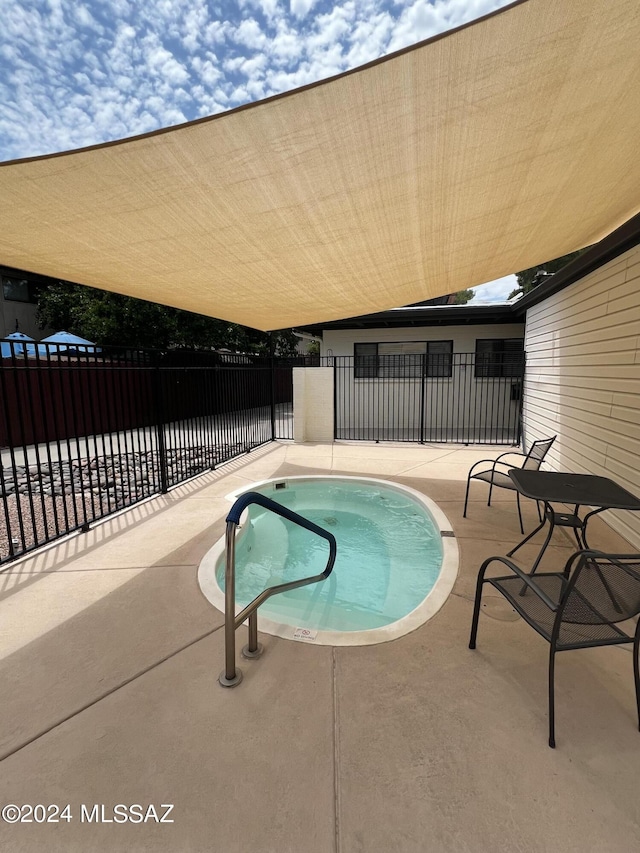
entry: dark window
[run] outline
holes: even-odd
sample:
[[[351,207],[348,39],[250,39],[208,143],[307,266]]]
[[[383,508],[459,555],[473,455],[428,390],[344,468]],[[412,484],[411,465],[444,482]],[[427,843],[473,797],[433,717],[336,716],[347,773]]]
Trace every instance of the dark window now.
[[[401,342],[393,343],[377,343],[378,353],[378,378],[393,379],[419,378],[422,374],[425,349],[425,342]]]
[[[354,344],[354,377],[359,378],[410,379],[423,376],[447,378],[452,375],[452,361],[453,341],[448,341],[414,342],[360,343]]]
[[[447,378],[452,376],[452,363],[453,341],[431,341],[427,343],[427,366],[426,371],[428,377],[442,377]]]
[[[524,372],[524,339],[477,339],[476,346],[475,377],[480,378],[511,377],[522,377]]]
[[[354,378],[374,378],[378,376],[377,359],[377,344],[359,343],[354,345]]]
[[[6,301],[12,301],[32,303],[36,303],[35,290],[33,285],[29,280],[11,277],[2,276],[2,280],[3,296]]]

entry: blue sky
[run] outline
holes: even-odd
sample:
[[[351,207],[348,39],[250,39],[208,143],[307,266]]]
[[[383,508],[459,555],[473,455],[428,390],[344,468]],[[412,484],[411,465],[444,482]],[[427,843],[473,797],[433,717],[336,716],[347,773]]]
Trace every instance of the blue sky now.
[[[239,2],[191,0],[0,0],[0,161],[60,151],[139,134],[219,112],[331,76],[477,18],[507,4],[510,0],[347,0],[333,4],[322,0],[243,0]],[[513,276],[480,288],[474,301],[500,301],[516,286]]]

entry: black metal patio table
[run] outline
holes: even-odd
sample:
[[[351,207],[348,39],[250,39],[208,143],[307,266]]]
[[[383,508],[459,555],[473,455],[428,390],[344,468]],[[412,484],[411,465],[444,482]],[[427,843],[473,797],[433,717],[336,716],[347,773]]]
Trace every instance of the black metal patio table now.
[[[520,494],[544,504],[544,513],[541,523],[506,555],[511,556],[538,533],[548,523],[549,529],[541,549],[529,573],[535,572],[550,541],[556,526],[569,527],[573,529],[579,548],[584,549],[589,548],[586,534],[588,521],[591,517],[608,509],[621,509],[640,511],[640,499],[609,478],[592,475],[520,469],[511,469],[509,475]],[[573,512],[559,512],[553,508],[553,504],[573,505]],[[593,507],[593,509],[580,517],[580,507]]]

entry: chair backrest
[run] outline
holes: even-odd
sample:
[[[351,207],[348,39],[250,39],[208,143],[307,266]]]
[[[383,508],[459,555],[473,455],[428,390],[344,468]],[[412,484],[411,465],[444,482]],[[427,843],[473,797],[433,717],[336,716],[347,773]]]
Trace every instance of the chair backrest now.
[[[580,557],[567,587],[559,613],[560,620],[565,623],[588,625],[611,625],[631,619],[640,614],[640,554],[614,555],[588,552]]]
[[[541,464],[555,440],[557,436],[554,436],[548,439],[540,440],[533,442],[524,462],[522,466],[523,469],[534,470],[539,469]]]

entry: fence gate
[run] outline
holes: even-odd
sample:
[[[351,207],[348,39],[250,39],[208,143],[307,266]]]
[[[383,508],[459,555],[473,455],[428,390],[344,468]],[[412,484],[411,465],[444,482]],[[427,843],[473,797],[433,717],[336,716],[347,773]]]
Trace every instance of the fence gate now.
[[[335,438],[346,440],[392,441],[452,443],[519,444],[521,435],[521,402],[525,360],[523,352],[443,353],[412,355],[380,355],[373,353],[354,357],[333,357],[326,360],[334,366],[335,386]]]

